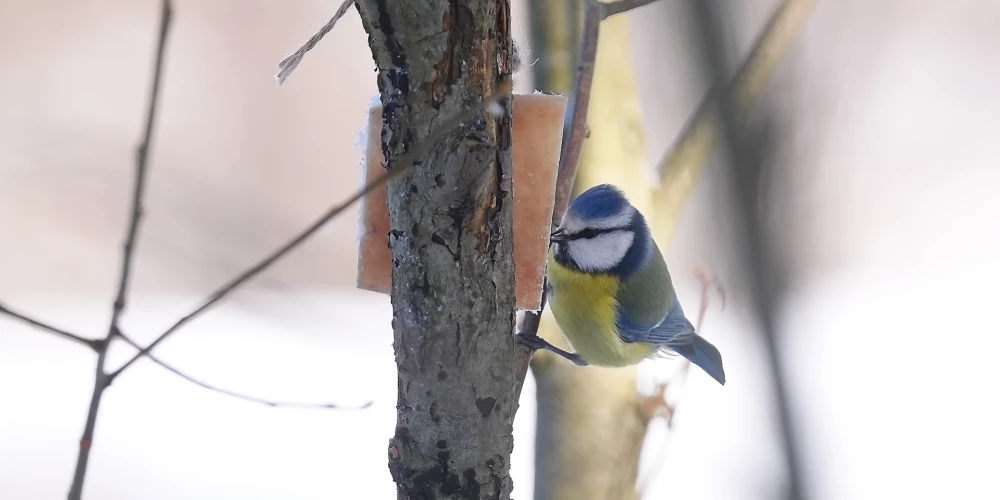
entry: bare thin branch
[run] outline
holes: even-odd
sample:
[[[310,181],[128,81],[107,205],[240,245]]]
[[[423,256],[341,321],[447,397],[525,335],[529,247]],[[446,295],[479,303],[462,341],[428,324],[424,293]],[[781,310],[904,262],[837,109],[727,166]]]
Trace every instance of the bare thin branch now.
[[[119,283],[116,297],[114,301],[109,336],[114,334],[118,327],[121,315],[126,306],[128,291],[138,232],[144,209],[143,203],[148,169],[150,144],[152,139],[161,85],[166,38],[172,17],[172,8],[169,1],[164,1],[162,9],[162,17],[156,51],[154,71],[146,112],[145,123],[142,141],[136,149],[136,174],[133,192],[129,224],[124,244]]]
[[[274,78],[280,87],[284,82],[298,66],[307,52],[314,48],[322,38],[332,30],[337,23],[355,3],[355,0],[344,0],[332,18],[303,45],[293,53],[281,61],[278,66],[278,71]]]
[[[584,142],[588,131],[586,124],[590,101],[599,37],[602,7],[600,3],[592,0],[587,2],[584,13],[584,20],[579,59],[572,101],[568,110],[570,114],[569,133],[565,136],[562,147],[557,181],[555,205],[553,212],[553,224],[557,224],[561,219],[568,206],[580,161]]]
[[[160,343],[187,323],[217,303],[245,283],[256,276],[293,250],[333,219],[342,213],[367,194],[394,178],[404,174],[447,134],[463,122],[473,118],[484,112],[490,112],[491,107],[511,93],[512,83],[509,79],[500,85],[495,93],[488,97],[479,105],[457,114],[434,129],[426,138],[409,151],[401,155],[389,171],[347,199],[335,205],[302,232],[243,273],[218,288],[197,308],[176,322],[148,346],[142,349],[133,357],[109,376],[113,380],[141,357],[146,355]]]
[[[100,405],[103,394],[112,380],[105,371],[105,365],[108,349],[113,337],[119,334],[119,322],[121,314],[125,309],[127,293],[139,222],[142,215],[142,204],[148,160],[148,156],[155,120],[167,38],[172,19],[172,6],[170,0],[163,0],[161,4],[161,15],[157,41],[153,77],[146,115],[145,128],[142,141],[137,149],[136,166],[136,179],[133,195],[130,220],[125,241],[121,273],[117,295],[114,302],[112,316],[107,336],[98,343],[97,351],[98,355],[95,371],[94,387],[85,425],[80,441],[78,457],[71,486],[68,495],[69,500],[80,500],[81,498]]]
[[[656,1],[657,0],[620,0],[615,2],[605,2],[601,3],[601,20],[603,20],[614,15],[630,11],[634,9],[648,5]]]
[[[55,327],[34,319],[24,314],[12,310],[0,303],[0,313],[5,314],[40,329],[86,346],[95,351],[99,348],[100,340],[90,339],[69,332]]]
[[[567,110],[570,116],[569,127],[562,145],[552,218],[552,224],[557,225],[561,220],[568,206],[581,158],[583,145],[588,133],[588,128],[586,123],[594,74],[603,4],[594,0],[589,0],[585,6],[583,30],[573,97]],[[520,394],[534,350],[528,346],[518,343],[515,354],[516,378],[515,397],[519,398]],[[526,311],[522,321],[521,332],[526,335],[537,335],[541,316],[546,304],[544,291],[539,311]]]
[[[161,367],[187,381],[210,391],[246,401],[257,403],[272,407],[312,409],[362,409],[370,407],[372,402],[368,402],[356,407],[347,407],[331,403],[314,403],[279,401],[260,398],[229,390],[204,382],[184,373],[161,360],[149,352],[147,358]],[[120,333],[120,338],[125,342],[138,350],[143,348],[124,333]]]
[[[696,331],[700,332],[707,312],[710,300],[709,293],[714,288],[721,298],[721,309],[725,309],[726,297],[726,293],[724,288],[720,282],[714,278],[708,268],[699,263],[695,265],[695,275],[702,287],[701,291],[699,312],[696,324]]]

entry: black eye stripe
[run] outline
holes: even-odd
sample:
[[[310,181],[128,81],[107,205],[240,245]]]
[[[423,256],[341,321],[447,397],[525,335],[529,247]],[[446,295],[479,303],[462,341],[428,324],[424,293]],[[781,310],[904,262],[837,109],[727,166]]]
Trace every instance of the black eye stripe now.
[[[564,240],[590,239],[602,234],[621,230],[623,228],[610,228],[606,229],[586,228],[578,232],[566,235],[565,234]]]

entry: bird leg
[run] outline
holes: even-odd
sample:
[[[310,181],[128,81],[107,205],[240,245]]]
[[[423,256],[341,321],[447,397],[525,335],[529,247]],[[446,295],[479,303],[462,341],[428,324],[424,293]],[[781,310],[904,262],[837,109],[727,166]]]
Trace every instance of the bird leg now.
[[[587,366],[589,363],[584,360],[577,354],[566,351],[551,344],[536,334],[518,333],[515,337],[518,342],[527,346],[535,350],[546,350],[562,357],[572,362],[578,366]]]

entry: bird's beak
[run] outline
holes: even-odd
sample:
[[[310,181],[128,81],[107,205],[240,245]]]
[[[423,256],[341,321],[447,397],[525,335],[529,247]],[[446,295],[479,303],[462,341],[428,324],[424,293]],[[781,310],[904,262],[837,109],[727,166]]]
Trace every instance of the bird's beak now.
[[[554,242],[556,243],[560,242],[565,241],[565,229],[560,227],[551,233],[550,238],[550,242]]]

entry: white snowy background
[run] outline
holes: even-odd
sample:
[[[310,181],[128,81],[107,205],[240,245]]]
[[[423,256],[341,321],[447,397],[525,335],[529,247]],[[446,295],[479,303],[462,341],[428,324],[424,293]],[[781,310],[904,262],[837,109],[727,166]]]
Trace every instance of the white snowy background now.
[[[777,217],[796,274],[779,319],[809,488],[815,499],[998,498],[1000,489],[991,475],[1000,465],[1000,416],[992,358],[1000,345],[995,303],[1000,275],[1000,117],[1000,5],[995,2],[913,0],[821,1],[766,97],[794,121],[781,153],[796,203]],[[395,385],[388,297],[352,290],[357,224],[353,213],[334,223],[287,261],[162,345],[156,353],[185,372],[227,388],[275,399],[374,405],[360,411],[278,410],[209,393],[145,361],[136,364],[105,393],[85,491],[86,499],[250,499],[393,498],[394,488],[386,467],[386,445],[394,425]],[[359,153],[354,144],[375,85],[373,67],[356,13],[350,13],[280,90],[270,80],[276,63],[324,22],[336,2],[177,1],[138,266],[124,329],[147,343],[212,289],[309,223],[317,213],[359,185]],[[2,0],[0,9],[0,302],[87,336],[102,336],[109,316],[132,175],[132,151],[142,121],[158,1]],[[730,290],[727,307],[712,307],[704,329],[725,354],[729,382],[723,388],[694,371],[683,390],[674,432],[654,425],[644,457],[644,476],[652,478],[648,499],[772,499],[781,464],[764,366],[742,293],[719,165],[711,165],[685,212],[668,258],[686,308],[695,309],[698,293],[691,267],[705,263]],[[62,499],[67,491],[92,384],[94,358],[90,351],[0,317],[0,500]],[[701,94],[679,2],[664,1],[631,15],[647,115],[647,152],[652,163],[664,152]],[[533,383],[529,378],[515,426],[514,497],[531,497],[534,419]],[[734,2],[745,22],[734,35],[733,46],[746,48],[774,1]],[[525,42],[527,28],[523,1],[515,4],[515,32]],[[675,367],[668,361],[642,367],[649,377],[662,377]],[[124,347],[112,353],[112,366],[131,354]],[[517,88],[530,92],[530,76],[520,75]]]

